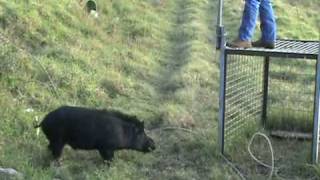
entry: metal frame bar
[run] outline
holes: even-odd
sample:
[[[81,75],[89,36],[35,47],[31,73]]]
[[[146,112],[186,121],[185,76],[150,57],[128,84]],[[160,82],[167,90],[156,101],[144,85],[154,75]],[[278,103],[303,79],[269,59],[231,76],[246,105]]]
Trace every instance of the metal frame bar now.
[[[219,7],[218,11],[217,24],[217,26],[221,26],[219,27],[223,26],[223,3],[224,5],[223,0],[219,0],[218,5],[218,9]]]
[[[319,128],[320,110],[320,41],[319,44],[319,52],[316,65],[316,70],[315,89],[315,93],[314,108],[314,112],[313,131],[312,150],[312,163],[318,163],[318,159],[319,143]]]
[[[258,56],[264,56],[275,57],[294,58],[300,58],[313,59],[317,59],[317,54],[299,53],[288,52],[284,52],[272,50],[258,49],[259,48],[251,49],[240,49],[226,48],[226,53],[231,54],[243,55]]]
[[[301,42],[315,42],[316,43],[320,41],[316,40],[303,40],[289,39],[278,39],[276,40],[288,41]]]
[[[226,89],[227,61],[227,55],[225,52],[225,41],[224,34],[221,39],[220,45],[221,49],[220,56],[220,85],[219,104],[219,128],[218,132],[220,151],[223,156],[224,153],[224,141],[225,131],[224,133],[225,127],[225,95]],[[223,28],[222,31],[223,33]]]
[[[264,60],[264,67],[263,82],[263,95],[262,118],[262,124],[264,128],[266,127],[267,115],[268,92],[269,82],[269,67],[270,57],[268,56],[266,56]]]

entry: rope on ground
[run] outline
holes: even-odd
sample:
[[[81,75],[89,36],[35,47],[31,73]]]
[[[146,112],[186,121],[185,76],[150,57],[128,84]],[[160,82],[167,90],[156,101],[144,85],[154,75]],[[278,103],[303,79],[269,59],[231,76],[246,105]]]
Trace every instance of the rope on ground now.
[[[166,126],[168,127],[156,128],[150,130],[146,130],[148,131],[146,132],[151,131],[149,132],[154,131],[160,131],[160,135],[162,131],[174,131],[176,130],[185,132],[195,135],[196,137],[200,137],[203,138],[208,139],[208,135],[207,137],[204,132],[200,130],[199,129],[197,133],[195,130],[194,130],[186,128],[171,126]]]
[[[193,131],[193,130],[185,128],[179,127],[162,127],[164,128],[160,128],[158,129],[162,131],[165,130],[178,130],[190,133],[195,135],[199,135]]]
[[[221,154],[220,156],[224,159],[229,166],[237,173],[242,180],[246,180],[245,176],[244,176],[238,168],[230,161],[224,156]]]
[[[271,169],[270,174],[268,179],[272,179],[273,174],[274,170],[274,153],[272,145],[270,139],[264,134],[260,132],[258,132],[254,134],[253,135],[250,140],[248,144],[248,151],[251,157],[258,163],[263,166],[267,167]],[[253,154],[251,150],[251,146],[253,141],[256,136],[260,136],[264,138],[268,143],[270,149],[271,157],[271,165],[269,165],[265,163],[260,160]]]

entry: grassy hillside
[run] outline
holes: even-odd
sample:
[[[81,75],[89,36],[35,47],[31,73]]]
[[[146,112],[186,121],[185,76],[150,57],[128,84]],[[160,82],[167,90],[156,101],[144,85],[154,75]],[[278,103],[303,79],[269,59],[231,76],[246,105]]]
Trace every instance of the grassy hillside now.
[[[234,179],[238,177],[220,157],[217,147],[218,80],[219,76],[218,61],[218,53],[214,51],[214,40],[216,12],[216,0],[179,0],[173,1],[159,0],[97,0],[99,16],[97,19],[87,15],[81,1],[67,0],[54,1],[50,0],[45,2],[33,0],[25,1],[12,1],[0,0],[0,167],[12,167],[23,173],[26,179],[184,179]],[[33,127],[34,121],[40,121],[45,114],[64,104],[97,108],[117,109],[127,113],[136,115],[145,122],[150,136],[154,138],[158,149],[149,155],[131,151],[117,152],[115,160],[110,167],[103,164],[98,153],[94,151],[75,151],[68,147],[64,150],[62,167],[50,166],[50,155],[46,148],[47,142],[42,132],[39,137]],[[320,5],[317,0],[303,1],[275,1],[279,25],[279,33],[280,37],[311,39],[319,39],[319,21],[318,10]],[[240,0],[235,1],[227,0],[225,6],[225,22],[230,38],[235,37],[239,23],[241,11]],[[268,177],[252,171],[247,177]],[[304,30],[296,18],[302,20],[310,17],[310,21],[304,21]],[[300,172],[290,172],[295,177],[300,177]],[[288,8],[297,10],[286,11]]]
[[[66,179],[164,179],[207,178],[232,176],[224,170],[226,165],[219,165],[214,129],[216,125],[215,112],[217,108],[217,86],[216,82],[218,70],[213,64],[213,46],[207,39],[213,36],[211,22],[212,2],[191,0],[170,2],[134,1],[125,0],[117,1],[99,1],[99,19],[88,17],[79,1],[64,0],[58,3],[54,1],[45,2],[31,1],[12,2],[1,1],[0,19],[1,29],[1,76],[0,85],[1,103],[0,140],[1,144],[0,167],[12,167],[24,173],[28,179],[49,179],[55,177]],[[43,134],[38,137],[32,127],[35,120],[40,119],[49,111],[63,104],[100,108],[110,108],[136,115],[147,123],[148,129],[154,129],[149,133],[155,140],[158,148],[156,152],[146,155],[130,151],[120,151],[111,167],[103,165],[97,152],[76,152],[67,147],[64,152],[64,165],[58,169],[49,166],[50,156],[46,149],[47,142]],[[175,127],[192,128],[197,135],[179,130],[161,130],[166,126]],[[215,163],[217,168],[211,168]]]

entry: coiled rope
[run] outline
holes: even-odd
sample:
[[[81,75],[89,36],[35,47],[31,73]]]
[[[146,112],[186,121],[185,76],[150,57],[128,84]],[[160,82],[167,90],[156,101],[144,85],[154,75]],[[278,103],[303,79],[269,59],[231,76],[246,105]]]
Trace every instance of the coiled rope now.
[[[258,132],[254,134],[253,135],[250,140],[248,144],[248,151],[253,160],[254,160],[261,165],[271,169],[270,174],[268,179],[272,179],[272,178],[274,171],[274,153],[272,145],[270,139],[264,134],[260,132]],[[260,160],[253,154],[251,150],[251,146],[253,141],[256,136],[260,136],[264,138],[267,142],[269,146],[271,155],[271,165],[269,165],[265,163]]]

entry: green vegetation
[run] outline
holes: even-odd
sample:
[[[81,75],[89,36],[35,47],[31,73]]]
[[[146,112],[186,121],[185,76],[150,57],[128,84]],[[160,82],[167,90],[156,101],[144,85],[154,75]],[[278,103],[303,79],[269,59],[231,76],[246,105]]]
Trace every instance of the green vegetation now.
[[[0,166],[14,168],[23,173],[27,179],[51,179],[55,177],[66,179],[168,179],[202,178],[219,179],[228,176],[235,176],[220,162],[217,148],[215,128],[217,124],[215,114],[217,107],[217,89],[218,67],[212,66],[214,45],[208,41],[208,35],[214,36],[213,30],[209,28],[212,17],[212,2],[195,0],[155,3],[148,1],[131,1],[127,0],[99,2],[99,18],[95,19],[87,15],[79,1],[63,0],[58,3],[54,1],[43,2],[33,1],[10,2],[1,1],[0,17],[1,33],[1,76],[0,84],[1,88],[0,155]],[[145,122],[157,144],[157,151],[151,154],[145,154],[129,151],[117,152],[115,162],[109,167],[103,165],[97,152],[76,152],[67,147],[64,152],[64,161],[61,168],[50,167],[50,156],[46,148],[47,143],[42,133],[38,137],[33,127],[34,121],[41,118],[49,111],[63,104],[100,108],[112,108],[136,115]],[[161,130],[166,126],[192,128],[197,135],[178,130]]]
[[[217,124],[219,77],[218,61],[214,43],[216,12],[217,1],[209,0],[178,0],[174,1],[160,0],[98,0],[99,19],[87,15],[82,2],[73,0],[47,1],[30,0],[26,1],[12,1],[0,0],[0,167],[11,167],[23,173],[26,179],[124,179],[234,179],[238,177],[220,157],[217,142]],[[107,108],[120,110],[127,113],[136,115],[146,123],[148,134],[156,140],[157,150],[149,155],[131,151],[117,152],[115,160],[110,167],[104,165],[98,153],[94,151],[75,151],[68,147],[64,150],[62,167],[50,166],[50,155],[46,148],[47,142],[42,133],[38,136],[32,124],[42,119],[45,114],[61,105],[65,104],[98,108]],[[318,0],[310,0],[306,2],[299,0],[287,0],[280,2],[275,2],[279,25],[279,37],[311,39],[319,39],[319,20],[318,10],[320,5]],[[240,20],[241,9],[240,0],[227,0],[225,6],[225,23],[230,38],[235,37]],[[304,170],[298,171],[287,162],[281,162],[290,166],[284,169],[284,177],[306,178]],[[252,170],[242,172],[247,172],[246,176],[265,178],[269,175]],[[276,146],[285,155],[282,144]],[[295,158],[300,161],[305,163],[305,159]],[[247,162],[245,158],[238,161]]]

